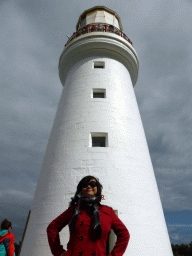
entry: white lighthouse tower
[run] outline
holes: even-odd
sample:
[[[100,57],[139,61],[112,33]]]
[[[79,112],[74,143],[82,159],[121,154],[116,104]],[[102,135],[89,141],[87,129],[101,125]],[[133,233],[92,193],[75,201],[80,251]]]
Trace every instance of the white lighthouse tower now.
[[[75,193],[78,182],[86,175],[92,175],[98,177],[104,188],[103,193],[104,197],[103,204],[111,206],[130,232],[130,241],[124,255],[135,256],[173,256],[157,186],[145,136],[133,88],[137,80],[139,63],[136,52],[127,36],[123,33],[120,19],[116,12],[102,6],[97,6],[84,12],[80,17],[77,24],[76,31],[68,41],[61,55],[59,63],[59,73],[63,89],[44,159],[35,194],[30,217],[22,247],[20,256],[48,256],[52,255],[48,245],[46,230],[49,223],[66,209],[71,198]],[[69,234],[67,226],[60,233],[61,242],[66,250]],[[115,235],[111,234],[109,241],[110,251],[115,243]]]

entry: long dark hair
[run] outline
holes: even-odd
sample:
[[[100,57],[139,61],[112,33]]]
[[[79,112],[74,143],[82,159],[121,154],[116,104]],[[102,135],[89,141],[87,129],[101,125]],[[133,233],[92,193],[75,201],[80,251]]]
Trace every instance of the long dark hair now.
[[[78,198],[77,199],[77,194],[78,194],[82,191],[82,187],[85,182],[89,182],[91,179],[95,179],[97,184],[97,194],[94,196],[99,196],[101,197],[101,193],[103,188],[103,187],[99,181],[99,179],[93,176],[92,176],[88,175],[90,176],[85,176],[85,177],[81,179],[77,186],[77,189],[74,197],[70,199],[72,200],[70,201],[69,205],[71,205],[69,206],[77,204]],[[99,203],[101,200],[101,198],[100,198]]]
[[[75,208],[73,212],[69,226],[70,232],[73,232],[76,222],[77,219],[80,213],[81,201],[81,194],[84,183],[88,182],[92,179],[94,179],[96,180],[97,190],[97,194],[92,197],[88,198],[90,199],[89,203],[92,199],[92,204],[89,205],[91,205],[90,208],[88,207],[89,214],[91,218],[92,225],[91,226],[93,232],[91,234],[91,239],[94,241],[100,238],[101,236],[102,230],[99,216],[98,205],[100,203],[101,199],[101,192],[103,187],[99,181],[99,179],[93,176],[86,176],[80,181],[77,187],[77,190],[74,197],[72,199],[71,197],[71,202],[69,204],[70,206],[75,205]],[[82,199],[82,203],[86,203],[87,202]]]

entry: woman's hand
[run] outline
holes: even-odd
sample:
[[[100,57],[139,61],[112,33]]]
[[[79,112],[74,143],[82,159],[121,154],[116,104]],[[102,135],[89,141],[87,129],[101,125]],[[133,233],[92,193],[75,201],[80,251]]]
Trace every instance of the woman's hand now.
[[[67,251],[66,251],[64,252],[59,256],[65,256]]]

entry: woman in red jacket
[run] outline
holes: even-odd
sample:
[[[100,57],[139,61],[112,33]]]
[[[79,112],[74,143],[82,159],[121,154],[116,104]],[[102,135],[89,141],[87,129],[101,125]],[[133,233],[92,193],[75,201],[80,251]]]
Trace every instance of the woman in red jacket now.
[[[108,235],[112,228],[117,236],[116,243],[110,255],[111,256],[122,256],[126,249],[130,236],[126,227],[117,216],[112,208],[101,204],[101,196],[102,186],[97,178],[90,176],[85,176],[79,183],[74,197],[70,203],[70,207],[50,223],[47,229],[48,240],[52,254],[55,256],[106,256],[106,246]],[[67,251],[62,248],[64,247],[60,244],[59,233],[67,224],[69,225],[70,237],[67,247]]]
[[[0,256],[4,256],[8,255],[11,256],[15,256],[14,250],[15,252],[14,243],[14,236],[12,232],[11,234],[11,229],[12,227],[11,222],[6,219],[4,220],[3,220],[1,224],[0,237]]]

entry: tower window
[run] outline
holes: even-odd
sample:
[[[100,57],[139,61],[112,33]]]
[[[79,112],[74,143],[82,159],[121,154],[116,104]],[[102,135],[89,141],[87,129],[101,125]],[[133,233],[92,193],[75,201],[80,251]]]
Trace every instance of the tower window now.
[[[92,94],[92,98],[106,98],[106,89],[93,89]]]
[[[93,98],[104,98],[104,93],[103,92],[99,93],[101,92],[94,92],[93,94]]]
[[[99,69],[97,68],[101,69],[104,69],[105,67],[105,62],[97,61],[98,62],[94,62],[94,68],[97,69],[95,68]]]
[[[81,21],[81,27],[87,26],[86,25],[86,16],[84,16]]]
[[[106,145],[106,138],[104,137],[92,137],[92,147],[105,147]]]
[[[91,133],[91,137],[90,146],[93,147],[107,147],[108,145],[108,134],[106,133]]]

